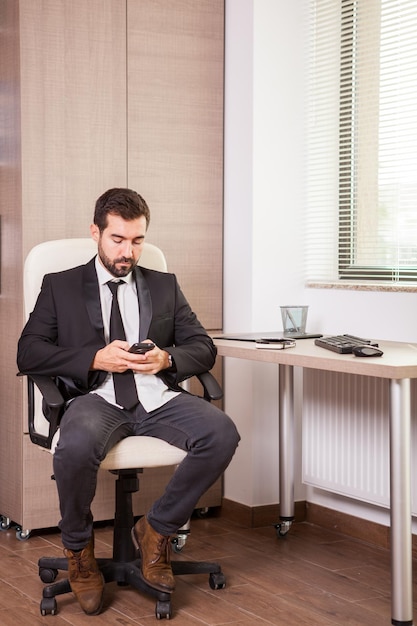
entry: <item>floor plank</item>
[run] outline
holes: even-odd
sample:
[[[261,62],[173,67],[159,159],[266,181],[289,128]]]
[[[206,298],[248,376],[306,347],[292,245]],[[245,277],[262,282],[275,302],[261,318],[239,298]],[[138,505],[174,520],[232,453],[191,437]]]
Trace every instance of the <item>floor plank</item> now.
[[[240,626],[285,624],[289,626],[339,625],[373,626],[391,623],[390,584],[390,556],[388,550],[306,523],[295,523],[286,537],[278,538],[274,527],[246,528],[219,517],[192,520],[192,531],[184,550],[172,558],[219,561],[227,578],[226,589],[213,591],[207,583],[207,575],[183,576],[177,578],[177,587],[172,600],[173,618],[178,626]],[[39,607],[43,585],[38,576],[37,560],[42,556],[63,555],[58,531],[35,532],[27,541],[17,541],[14,528],[0,532],[0,625],[5,626],[45,625],[50,626],[91,626],[95,619],[83,613],[71,594],[58,597],[58,615],[41,617]],[[131,588],[112,583],[106,586],[104,609],[97,622],[102,626],[148,626],[155,623],[155,601]],[[95,530],[96,556],[110,556],[112,549],[112,526],[100,524]],[[413,593],[417,599],[417,582]],[[412,565],[417,573],[417,562]]]

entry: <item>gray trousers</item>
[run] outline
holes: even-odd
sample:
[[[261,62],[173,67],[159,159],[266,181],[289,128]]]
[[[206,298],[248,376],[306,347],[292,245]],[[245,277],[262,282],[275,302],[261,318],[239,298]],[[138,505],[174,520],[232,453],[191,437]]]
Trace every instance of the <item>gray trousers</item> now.
[[[61,422],[59,442],[54,455],[54,471],[59,496],[61,516],[60,527],[63,545],[70,550],[81,549],[87,545],[92,534],[93,518],[91,511],[91,504],[96,492],[97,474],[101,462],[112,447],[120,440],[131,435],[144,435],[157,437],[186,451],[187,455],[174,473],[163,494],[153,505],[147,516],[152,527],[162,535],[172,535],[189,519],[200,497],[222,474],[230,462],[240,439],[234,423],[225,413],[205,400],[186,393],[182,393],[157,410],[147,413],[140,404],[131,411],[122,410],[110,404],[96,394],[90,394],[74,399],[65,412]]]

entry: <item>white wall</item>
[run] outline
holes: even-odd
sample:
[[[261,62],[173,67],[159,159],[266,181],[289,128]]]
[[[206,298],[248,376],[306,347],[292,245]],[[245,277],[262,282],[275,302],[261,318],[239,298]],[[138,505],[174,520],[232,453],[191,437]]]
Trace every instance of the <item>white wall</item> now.
[[[303,298],[303,239],[302,232],[304,135],[303,131],[304,77],[303,64],[304,0],[288,3],[283,0],[226,0],[225,162],[225,217],[224,331],[269,330],[281,327],[279,305],[297,302]],[[249,505],[277,503],[278,477],[277,370],[273,365],[256,365],[227,359],[225,373],[226,409],[238,425],[242,438],[237,454],[226,474],[225,497]],[[297,498],[304,498],[304,491],[298,479]]]
[[[304,165],[305,145],[304,141],[305,69],[304,46],[308,13],[306,0],[226,0],[225,165],[225,219],[224,328],[226,332],[281,329],[279,306],[283,304],[309,304],[308,329],[329,333],[347,332],[364,336],[417,342],[417,325],[415,321],[417,294],[355,291],[328,289],[308,289],[304,287],[303,220],[305,171]],[[278,502],[278,478],[277,373],[274,366],[247,363],[227,358],[225,370],[226,409],[239,426],[243,442],[226,474],[225,497],[252,506]],[[364,505],[302,486],[298,469],[296,485],[296,499],[305,499],[380,521],[380,512],[371,508],[364,511]],[[297,429],[300,421],[298,397],[297,412]]]
[[[417,293],[393,292],[362,291],[325,289],[304,289],[304,300],[310,305],[309,314],[309,326],[321,332],[334,333],[347,332],[360,336],[399,341],[417,342],[417,324],[416,320],[417,304]]]

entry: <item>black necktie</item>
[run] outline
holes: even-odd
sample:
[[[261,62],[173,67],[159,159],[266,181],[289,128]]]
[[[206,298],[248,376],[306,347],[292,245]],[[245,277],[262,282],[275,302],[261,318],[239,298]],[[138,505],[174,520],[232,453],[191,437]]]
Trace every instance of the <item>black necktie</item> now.
[[[122,373],[113,373],[113,377],[115,393],[115,397],[117,404],[129,410],[139,403],[134,376],[132,370],[128,370]],[[117,290],[120,284],[124,283],[124,281],[109,281],[107,284],[113,296],[112,303],[110,321],[110,341],[117,339],[122,340],[126,340],[125,332],[117,297]]]

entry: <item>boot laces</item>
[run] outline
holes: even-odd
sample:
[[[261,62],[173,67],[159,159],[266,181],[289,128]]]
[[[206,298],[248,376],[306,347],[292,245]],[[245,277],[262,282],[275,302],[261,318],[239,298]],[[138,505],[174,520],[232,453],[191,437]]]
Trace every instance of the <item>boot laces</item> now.
[[[160,536],[157,543],[155,553],[155,557],[151,563],[157,563],[164,555],[167,564],[171,563],[170,562],[170,537]]]
[[[87,554],[85,550],[78,553],[74,553],[69,550],[67,556],[72,560],[76,567],[74,569],[73,574],[74,578],[80,577],[83,578],[87,578],[93,572],[90,561]]]

